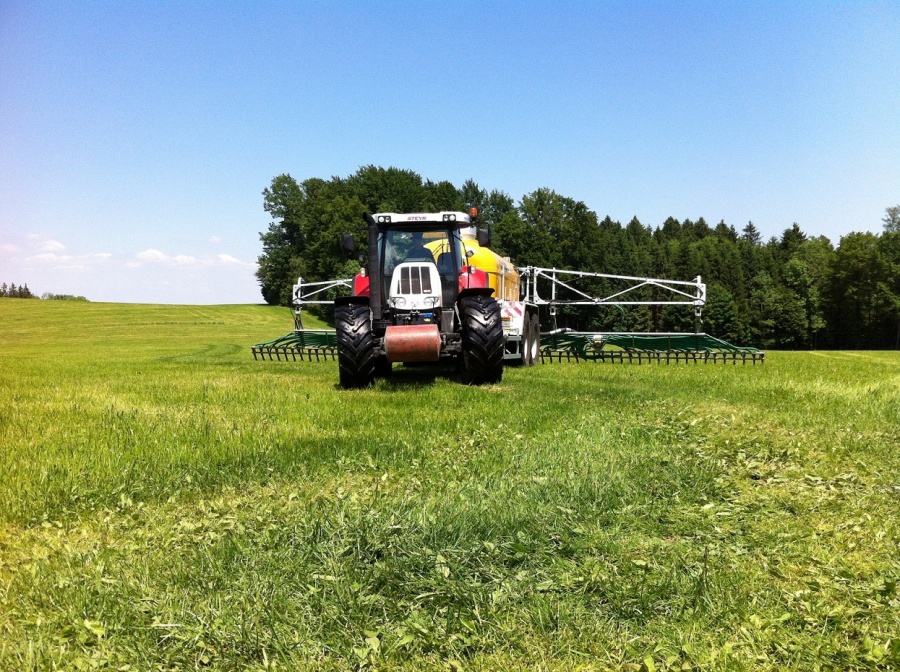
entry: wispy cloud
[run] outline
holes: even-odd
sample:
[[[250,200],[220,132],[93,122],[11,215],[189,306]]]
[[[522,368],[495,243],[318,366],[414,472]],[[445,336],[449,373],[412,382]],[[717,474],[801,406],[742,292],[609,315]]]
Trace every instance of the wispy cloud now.
[[[226,254],[220,254],[216,256],[222,264],[229,265],[235,265],[247,267],[255,267],[257,264],[254,262],[244,262],[230,255]]]
[[[103,252],[79,255],[61,255],[54,252],[45,252],[27,257],[25,261],[35,265],[41,265],[48,266],[55,270],[64,270],[87,271],[100,264],[108,262],[113,256],[112,254]]]
[[[246,262],[228,253],[207,254],[202,256],[181,253],[169,254],[157,248],[149,248],[133,254],[114,254],[107,252],[71,253],[63,242],[38,234],[27,234],[12,242],[0,241],[0,255],[10,263],[24,263],[25,268],[87,272],[96,269],[116,266],[127,269],[156,266],[169,268],[175,271],[182,270],[225,269],[252,269],[256,267],[255,261]]]
[[[82,241],[72,243],[45,235],[21,233],[17,235],[0,235],[0,270],[5,281],[27,282],[35,290],[80,294],[99,300],[173,302],[219,302],[225,297],[231,297],[228,302],[251,302],[255,300],[255,259],[249,263],[206,242],[193,254],[178,250],[167,250],[163,247],[150,247],[141,250],[97,251],[85,250]],[[146,281],[152,276],[152,284]]]
[[[130,267],[137,267],[147,264],[154,264],[172,267],[195,268],[207,268],[217,266],[243,266],[248,267],[255,266],[255,264],[242,261],[231,255],[222,253],[214,256],[204,257],[183,254],[169,255],[157,249],[150,248],[136,254],[126,265]]]
[[[46,240],[42,241],[38,244],[38,249],[43,252],[54,253],[63,251],[67,247],[58,241],[51,239]]]

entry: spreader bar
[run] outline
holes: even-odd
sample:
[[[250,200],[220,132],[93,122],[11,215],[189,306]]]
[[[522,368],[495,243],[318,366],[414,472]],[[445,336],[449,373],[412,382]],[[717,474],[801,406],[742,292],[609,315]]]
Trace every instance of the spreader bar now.
[[[701,309],[706,304],[706,286],[699,275],[692,281],[683,281],[607,274],[528,266],[518,268],[519,274],[525,278],[525,300],[540,305],[690,305]],[[627,287],[606,296],[593,296],[573,286],[574,281],[583,278],[595,278],[630,283]],[[652,300],[624,299],[626,295],[644,287],[653,287],[666,291],[671,298],[664,300]],[[538,279],[544,279],[550,282],[550,299],[540,296],[538,289]],[[567,290],[576,296],[563,296],[559,290]]]
[[[556,361],[587,361],[629,363],[655,362],[668,364],[682,362],[703,363],[764,363],[765,353],[755,348],[737,346],[704,333],[669,333],[575,332],[562,329],[541,334],[541,361],[549,363]]]
[[[296,330],[277,339],[253,345],[251,349],[254,359],[286,361],[322,361],[336,358],[337,346],[336,334],[333,330],[322,329],[318,330]]]

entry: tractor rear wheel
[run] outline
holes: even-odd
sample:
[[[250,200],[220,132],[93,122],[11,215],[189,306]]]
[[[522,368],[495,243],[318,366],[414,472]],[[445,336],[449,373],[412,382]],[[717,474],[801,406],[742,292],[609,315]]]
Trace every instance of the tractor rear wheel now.
[[[355,304],[346,304],[335,307],[335,317],[340,387],[346,389],[363,388],[373,385],[375,378],[376,357],[374,353],[375,341],[372,331],[369,308],[365,305]]]
[[[500,306],[494,298],[487,296],[473,296],[463,298],[460,302],[462,324],[461,339],[462,350],[461,359],[463,379],[466,384],[476,385],[498,383],[502,380],[504,353],[505,347]]]

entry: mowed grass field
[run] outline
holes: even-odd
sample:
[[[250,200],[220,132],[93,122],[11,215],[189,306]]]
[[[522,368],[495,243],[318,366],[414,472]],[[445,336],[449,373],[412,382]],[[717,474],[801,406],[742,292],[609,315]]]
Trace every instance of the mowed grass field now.
[[[2,299],[0,317],[0,669],[289,669],[582,670],[897,668],[900,658],[900,353],[852,352],[770,353],[764,366],[562,364],[507,369],[502,385],[474,388],[458,384],[451,371],[397,367],[395,376],[366,391],[339,391],[336,363],[255,362],[248,347],[291,330],[289,310],[258,306],[148,306]]]

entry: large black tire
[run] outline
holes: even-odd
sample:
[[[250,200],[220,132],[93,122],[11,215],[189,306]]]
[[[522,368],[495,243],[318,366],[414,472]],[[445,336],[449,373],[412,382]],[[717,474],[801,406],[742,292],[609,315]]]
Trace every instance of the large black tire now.
[[[475,385],[499,383],[502,379],[505,346],[500,307],[494,298],[487,296],[473,296],[463,298],[460,302],[460,313],[462,321],[461,342],[462,347],[461,364],[463,381],[467,384]]]
[[[345,389],[364,388],[374,384],[376,358],[374,352],[375,341],[372,331],[369,306],[357,304],[346,304],[335,307],[335,318],[340,386]]]

